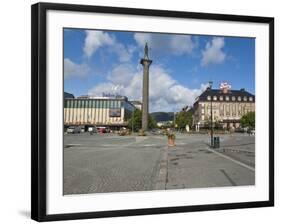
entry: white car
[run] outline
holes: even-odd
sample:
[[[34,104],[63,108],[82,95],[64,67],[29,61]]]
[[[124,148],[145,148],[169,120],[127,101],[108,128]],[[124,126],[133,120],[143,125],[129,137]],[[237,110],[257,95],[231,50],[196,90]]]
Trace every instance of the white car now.
[[[66,132],[69,134],[81,133],[81,128],[77,126],[71,126],[69,127],[68,127]]]

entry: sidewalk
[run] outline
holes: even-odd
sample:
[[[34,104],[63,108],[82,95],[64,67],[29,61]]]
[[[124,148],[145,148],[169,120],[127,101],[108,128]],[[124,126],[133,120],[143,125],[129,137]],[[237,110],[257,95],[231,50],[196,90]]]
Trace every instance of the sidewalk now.
[[[249,185],[255,185],[255,173],[253,168],[242,162],[224,155],[216,151],[210,150],[208,145],[203,141],[196,141],[192,143],[188,142],[188,139],[182,139],[178,138],[176,142],[177,146],[167,148],[165,152],[166,164],[162,161],[162,171],[167,173],[162,174],[162,183],[164,175],[166,180],[165,189],[199,188],[210,187],[234,186]],[[237,143],[232,137],[223,142],[224,146],[230,145],[238,150],[240,147]],[[237,147],[231,143],[236,142]],[[164,163],[166,167],[163,169]]]

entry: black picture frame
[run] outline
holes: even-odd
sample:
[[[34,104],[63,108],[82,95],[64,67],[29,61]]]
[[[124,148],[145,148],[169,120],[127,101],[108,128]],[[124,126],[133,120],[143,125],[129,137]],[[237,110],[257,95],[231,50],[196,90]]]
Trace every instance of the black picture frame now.
[[[37,221],[44,221],[67,220],[108,217],[141,215],[171,213],[228,209],[249,208],[274,206],[274,18],[266,17],[262,17],[201,13],[177,11],[171,11],[144,9],[111,7],[65,4],[44,3],[32,4],[32,17],[31,21],[32,29],[31,33],[32,39],[31,57],[32,61],[31,70],[31,96],[32,94],[31,117],[32,136],[31,143],[32,150],[31,157],[31,218]],[[106,211],[60,214],[54,214],[50,215],[46,213],[46,207],[47,203],[46,196],[46,146],[47,142],[46,133],[47,121],[46,88],[46,17],[47,10],[61,10],[66,11],[104,13],[145,16],[177,18],[183,18],[200,19],[221,21],[248,22],[269,24],[269,107],[269,183],[269,200],[265,201],[261,201],[237,203],[214,204],[190,206],[167,207]]]

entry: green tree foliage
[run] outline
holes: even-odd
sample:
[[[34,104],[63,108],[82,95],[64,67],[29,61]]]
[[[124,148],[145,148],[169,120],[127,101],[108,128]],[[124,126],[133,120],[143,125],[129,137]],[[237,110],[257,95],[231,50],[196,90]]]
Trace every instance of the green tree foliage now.
[[[248,113],[242,116],[240,120],[242,127],[256,128],[255,127],[255,112],[248,112]]]
[[[132,129],[134,130],[132,131],[137,131],[141,129],[142,123],[142,111],[138,109],[135,109],[133,113],[132,112],[132,117],[129,119],[128,124],[129,128]],[[148,120],[148,125],[150,129],[152,128],[156,128],[157,126],[157,124],[155,120],[152,116],[149,115]]]
[[[150,129],[156,128],[157,127],[157,123],[155,119],[150,115],[149,114],[148,121],[148,125]]]
[[[175,122],[178,128],[180,129],[184,129],[186,126],[187,125],[191,126],[193,121],[192,114],[192,112],[188,111],[189,112],[184,111],[180,111],[182,112],[179,112],[176,116]]]
[[[133,131],[137,131],[141,129],[142,121],[141,123],[142,118],[142,114],[141,110],[137,109],[136,108],[132,114],[132,116],[129,120],[128,125]]]

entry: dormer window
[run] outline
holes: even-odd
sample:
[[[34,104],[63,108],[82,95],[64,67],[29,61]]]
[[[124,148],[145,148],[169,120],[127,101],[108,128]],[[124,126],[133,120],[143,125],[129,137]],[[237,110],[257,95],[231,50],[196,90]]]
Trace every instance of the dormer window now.
[[[253,101],[253,97],[249,97],[249,101]]]
[[[207,100],[211,100],[211,96],[207,96]]]
[[[226,101],[229,101],[229,96],[227,96],[225,97]]]
[[[220,101],[223,101],[223,96],[221,96],[219,97]]]
[[[246,96],[242,99],[245,101],[247,101],[247,97]]]
[[[214,96],[213,99],[215,102],[217,100],[217,96]]]
[[[239,95],[238,100],[239,101],[241,101],[241,97]]]
[[[232,101],[235,101],[236,99],[236,97],[234,96],[232,96]]]

